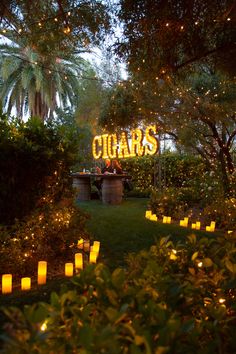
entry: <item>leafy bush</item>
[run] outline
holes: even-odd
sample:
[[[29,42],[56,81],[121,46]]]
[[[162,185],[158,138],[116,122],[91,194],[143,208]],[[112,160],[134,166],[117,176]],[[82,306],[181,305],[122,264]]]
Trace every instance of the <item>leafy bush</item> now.
[[[1,236],[0,255],[0,267],[2,273],[12,273],[15,278],[24,275],[35,275],[36,264],[41,259],[50,261],[54,266],[57,261],[57,269],[64,261],[71,250],[71,246],[81,237],[89,238],[84,229],[84,223],[86,216],[73,205],[72,181],[70,175],[70,168],[78,157],[77,144],[78,137],[72,126],[66,126],[51,122],[46,125],[38,119],[31,119],[26,123],[14,119],[9,121],[5,115],[0,118],[0,151],[1,155],[0,164],[0,223],[5,224],[0,227]]]
[[[182,188],[169,188],[162,190],[153,190],[151,194],[149,203],[152,211],[159,217],[166,215],[172,216],[177,219],[179,219],[183,216],[185,212],[189,211],[189,209],[195,206],[200,201],[198,193],[193,188],[187,187]]]
[[[233,230],[235,229],[236,221],[236,198],[228,198],[230,199],[223,198],[219,198],[215,200],[213,200],[215,201],[204,208],[202,213],[205,219],[208,223],[212,220],[215,220],[219,228],[226,228],[229,230]]]
[[[168,188],[162,190],[154,189],[152,190],[149,203],[152,211],[160,217],[166,215],[170,215],[178,220],[184,216],[188,215],[192,215],[207,224],[213,220],[216,221],[217,228],[234,229],[236,222],[236,207],[235,198],[226,198],[219,182],[219,176],[213,171],[205,171],[201,176],[185,183],[181,188],[176,187]],[[236,195],[233,191],[231,195]]]
[[[217,353],[232,354],[236,349],[234,337],[236,318],[235,294],[236,278],[236,249],[235,238],[203,238],[198,240],[195,235],[190,235],[184,244],[178,243],[174,245],[170,238],[164,238],[148,251],[143,251],[137,255],[129,255],[127,271],[118,268],[112,273],[103,265],[89,266],[77,276],[73,278],[74,289],[69,291],[64,288],[60,294],[52,293],[50,304],[41,303],[25,307],[23,311],[15,308],[2,309],[11,321],[5,327],[3,342],[3,353],[81,353],[128,353],[132,354],[149,353],[201,353],[208,354]]]
[[[191,185],[196,180],[200,181],[203,172],[206,168],[204,164],[200,158],[194,156],[182,155],[172,152],[166,152],[159,156],[149,156],[130,158],[122,160],[122,166],[132,177],[132,182],[136,191],[147,191],[150,193],[153,187],[163,188],[161,187],[185,187]]]
[[[52,122],[46,125],[38,119],[31,119],[26,123],[14,119],[10,120],[3,114],[0,118],[0,169],[1,173],[0,178],[0,223],[7,224],[13,223],[16,218],[21,219],[34,209],[41,202],[40,199],[49,189],[51,198],[53,188],[54,201],[59,200],[68,188],[71,183],[69,179],[70,168],[76,158],[76,141],[77,137],[73,136],[73,132]]]
[[[65,260],[72,257],[73,248],[76,249],[76,245],[79,238],[90,238],[85,231],[84,225],[87,218],[86,214],[82,213],[78,208],[74,207],[68,198],[56,204],[49,204],[41,208],[37,209],[22,221],[16,223],[10,227],[0,227],[1,236],[0,253],[0,268],[2,273],[10,273],[14,275],[15,280],[22,276],[36,276],[37,262],[40,260],[45,260],[51,263],[50,269],[55,273],[54,266],[57,272],[63,271]]]

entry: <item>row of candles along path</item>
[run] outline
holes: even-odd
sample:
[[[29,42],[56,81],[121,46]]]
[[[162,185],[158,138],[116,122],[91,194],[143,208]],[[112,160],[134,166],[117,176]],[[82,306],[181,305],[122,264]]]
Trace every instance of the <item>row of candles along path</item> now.
[[[85,252],[89,252],[89,263],[96,263],[99,254],[100,246],[100,242],[95,240],[93,244],[94,245],[90,246],[90,242],[86,240],[80,239],[77,246],[80,250],[84,250]],[[74,267],[76,271],[83,269],[84,264],[83,259],[83,253],[75,253],[75,258],[74,263],[65,263],[65,276],[70,277],[74,276]],[[47,272],[47,261],[38,261],[38,274],[37,281],[38,285],[46,284]],[[12,293],[12,274],[2,274],[2,294],[7,294]],[[31,277],[22,277],[21,280],[21,291],[31,290]]]
[[[147,212],[146,210],[145,217],[148,219],[152,221],[157,221],[158,219],[156,215],[157,214],[152,214],[152,211],[148,210]],[[210,225],[208,226],[206,226],[206,231],[210,232],[214,232],[215,230],[215,221],[211,221]],[[188,227],[189,219],[190,218],[186,217],[182,220],[180,220],[180,226],[187,227]],[[196,221],[196,223],[192,223],[191,228],[193,229],[200,230],[201,226],[201,222],[200,221]],[[170,224],[171,222],[171,217],[167,216],[163,216],[163,223]]]

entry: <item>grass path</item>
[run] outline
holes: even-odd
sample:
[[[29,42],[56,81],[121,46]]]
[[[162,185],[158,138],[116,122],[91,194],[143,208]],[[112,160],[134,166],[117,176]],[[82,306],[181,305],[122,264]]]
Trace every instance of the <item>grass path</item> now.
[[[159,238],[164,236],[171,235],[175,240],[180,239],[182,240],[192,232],[189,228],[180,227],[176,224],[162,224],[162,222],[155,222],[145,219],[145,211],[147,208],[148,199],[134,198],[126,199],[121,205],[104,205],[99,201],[79,202],[78,205],[81,209],[89,213],[90,217],[86,225],[88,230],[94,239],[101,241],[101,252],[103,256],[103,261],[112,268],[124,265],[124,260],[126,255],[131,252],[137,252],[143,249],[148,249]],[[196,231],[196,234],[206,235],[210,234],[202,231]]]
[[[90,214],[90,218],[87,222],[86,226],[93,239],[101,241],[101,256],[100,260],[106,264],[112,269],[116,267],[125,265],[125,258],[128,253],[137,252],[143,249],[148,249],[154,244],[156,239],[164,236],[171,235],[174,240],[183,240],[191,233],[191,229],[179,227],[177,224],[166,225],[161,222],[153,222],[148,220],[144,217],[148,199],[131,198],[124,201],[121,205],[115,206],[104,205],[99,201],[93,201],[78,203],[79,207]],[[64,277],[48,281],[46,285],[34,289],[24,294],[19,290],[8,296],[0,296],[0,306],[17,306],[21,307],[25,304],[31,304],[38,301],[48,301],[50,296],[51,291],[59,291],[61,284],[70,284],[69,280]],[[197,235],[209,237],[214,237],[215,234],[211,234],[201,231],[196,231]],[[1,325],[4,323],[5,319],[0,312],[0,333],[1,331]]]

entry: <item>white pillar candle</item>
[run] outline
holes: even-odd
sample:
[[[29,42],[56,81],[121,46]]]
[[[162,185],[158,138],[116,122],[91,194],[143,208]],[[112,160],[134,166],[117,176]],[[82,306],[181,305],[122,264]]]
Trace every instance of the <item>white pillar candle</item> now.
[[[100,247],[100,242],[98,241],[94,241],[93,246],[93,251],[97,252],[98,253],[99,253]]]
[[[196,230],[200,230],[201,224],[201,222],[197,221],[196,224]]]
[[[152,211],[148,210],[145,212],[145,217],[149,219],[152,214]]]
[[[3,274],[2,277],[2,294],[4,294],[11,293],[12,291],[12,274]]]
[[[156,214],[152,214],[150,217],[150,220],[153,221],[157,221],[157,217]]]
[[[91,263],[96,263],[97,259],[97,254],[98,256],[97,252],[91,251],[90,250],[90,254],[89,261]]]
[[[73,265],[74,267],[73,263],[65,263],[65,276],[69,277],[73,276]]]
[[[31,289],[31,278],[27,277],[23,277],[25,278],[21,278],[21,289],[22,291],[26,291]]]
[[[39,261],[38,264],[38,283],[39,285],[46,284],[47,268],[47,262],[45,261]]]
[[[216,231],[215,230],[215,224],[217,224],[213,221],[211,221],[210,227],[212,232]]]
[[[83,269],[83,257],[82,253],[76,253],[75,256],[75,268],[78,269]]]

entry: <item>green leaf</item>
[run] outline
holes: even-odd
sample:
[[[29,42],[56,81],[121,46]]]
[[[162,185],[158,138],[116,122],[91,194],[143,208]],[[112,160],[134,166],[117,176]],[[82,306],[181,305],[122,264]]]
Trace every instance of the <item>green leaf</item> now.
[[[92,332],[92,328],[89,327],[91,326],[85,325],[82,327],[81,328],[79,334],[80,343],[84,346],[86,347],[84,348],[89,348],[91,345],[93,338]]]
[[[119,268],[117,268],[112,274],[112,282],[114,286],[118,289],[121,289],[124,283],[125,279],[125,273],[123,269]]]
[[[196,235],[194,234],[192,234],[188,236],[187,237],[190,242],[190,243],[195,244],[197,240],[196,237]]]
[[[106,293],[108,297],[110,302],[113,306],[117,306],[118,304],[118,295],[114,290],[106,289]]]
[[[166,243],[167,243],[170,237],[171,236],[166,236],[168,237],[162,237],[160,241],[160,246],[162,246]]]
[[[143,336],[135,335],[134,340],[135,340],[135,344],[139,346],[145,342],[145,340]]]
[[[234,273],[234,265],[230,260],[226,260],[225,264],[227,268],[230,272]]]
[[[192,262],[193,261],[197,258],[198,255],[198,251],[194,252],[191,258]]]
[[[156,354],[164,354],[168,352],[169,351],[169,347],[158,346],[160,347],[156,348],[155,353]]]
[[[59,303],[59,298],[57,294],[58,293],[52,292],[50,298],[52,307],[53,306],[58,307]]]
[[[204,258],[202,262],[203,262],[203,266],[206,267],[211,267],[213,264],[212,260],[209,258]]]
[[[30,322],[34,323],[38,323],[42,322],[46,319],[48,315],[48,311],[44,304],[39,303],[37,306],[38,307],[29,307],[25,308],[25,315]]]
[[[196,273],[194,268],[190,268],[190,266],[188,269],[190,274],[192,274],[194,276]]]
[[[115,309],[111,307],[110,307],[106,309],[105,312],[106,315],[110,322],[115,322],[119,314],[119,312]]]

